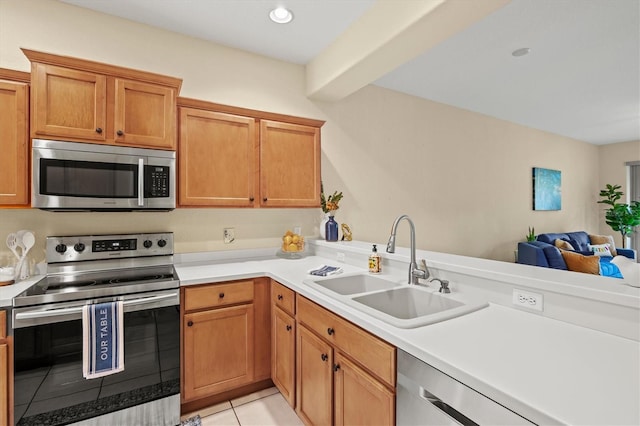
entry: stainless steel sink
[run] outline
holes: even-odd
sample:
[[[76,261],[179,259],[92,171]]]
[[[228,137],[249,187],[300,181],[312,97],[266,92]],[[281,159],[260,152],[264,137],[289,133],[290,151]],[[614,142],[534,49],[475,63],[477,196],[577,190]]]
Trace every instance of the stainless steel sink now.
[[[355,297],[353,300],[391,316],[395,318],[404,319],[411,319],[422,316],[435,314],[447,310],[464,306],[464,304],[458,301],[443,297],[437,293],[432,293],[406,286],[402,288]]]
[[[360,293],[366,293],[389,289],[400,286],[403,284],[366,274],[360,274],[356,275],[333,277],[325,279],[313,280],[315,284],[324,288],[342,295],[350,295]]]

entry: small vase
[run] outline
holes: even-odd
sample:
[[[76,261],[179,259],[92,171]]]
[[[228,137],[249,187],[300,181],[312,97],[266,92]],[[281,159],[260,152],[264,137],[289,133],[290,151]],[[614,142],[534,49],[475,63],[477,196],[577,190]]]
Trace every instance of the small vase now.
[[[329,218],[325,225],[326,241],[338,241],[338,225],[333,216],[329,216]]]
[[[325,213],[324,213],[323,219],[321,221],[319,225],[319,230],[320,238],[322,239],[326,239],[326,224],[329,220],[331,213],[329,212]]]

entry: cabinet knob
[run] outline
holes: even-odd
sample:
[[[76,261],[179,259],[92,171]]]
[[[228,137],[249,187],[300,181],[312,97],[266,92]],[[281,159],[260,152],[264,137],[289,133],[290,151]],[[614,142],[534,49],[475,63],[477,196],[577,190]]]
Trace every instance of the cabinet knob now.
[[[325,361],[325,363],[328,359],[328,355],[326,354],[322,354],[321,357],[322,361]]]
[[[336,372],[340,369],[340,365],[338,364],[334,364],[333,368],[334,372]]]
[[[289,331],[293,328],[292,327],[291,325],[286,325],[286,330]]]
[[[101,134],[103,130],[101,130],[103,129],[99,127],[95,129],[96,133]]]
[[[265,196],[263,199],[263,202],[267,202],[268,200],[267,196],[266,198]]]
[[[224,292],[220,292],[222,293],[219,293],[219,298],[221,298],[221,299],[225,297],[225,293]]]
[[[115,133],[119,136],[123,136],[124,132],[121,130],[119,130]]]
[[[193,321],[189,320],[187,323],[188,328],[189,327],[193,326]]]
[[[328,335],[333,335],[335,332],[336,331],[332,328],[328,328],[327,331]]]
[[[278,301],[279,300],[283,300],[283,296],[280,294],[278,295],[277,296]]]
[[[255,201],[254,200],[254,197],[250,197],[249,200],[251,202]]]

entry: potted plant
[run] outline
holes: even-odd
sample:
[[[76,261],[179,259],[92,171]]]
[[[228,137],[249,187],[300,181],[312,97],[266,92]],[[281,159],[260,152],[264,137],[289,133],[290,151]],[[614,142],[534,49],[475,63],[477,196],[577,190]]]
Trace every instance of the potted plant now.
[[[620,203],[617,201],[623,196],[623,192],[619,191],[621,185],[613,185],[607,184],[605,189],[600,191],[600,196],[605,198],[597,203],[609,205],[611,207],[605,211],[605,222],[615,231],[620,232],[622,238],[623,248],[626,248],[626,237],[633,232],[634,228],[640,225],[640,202],[633,200],[630,204]]]
[[[526,240],[527,242],[531,242],[536,240],[536,237],[534,227],[529,227],[528,229],[529,231],[527,235],[526,236]]]

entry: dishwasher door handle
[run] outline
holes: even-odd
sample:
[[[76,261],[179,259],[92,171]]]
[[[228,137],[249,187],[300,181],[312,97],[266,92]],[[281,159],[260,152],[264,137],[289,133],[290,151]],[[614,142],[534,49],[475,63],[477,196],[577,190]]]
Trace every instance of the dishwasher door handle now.
[[[467,417],[422,387],[420,387],[418,396],[422,399],[427,401],[430,403],[448,417],[458,423],[464,426],[479,426],[478,424]]]

